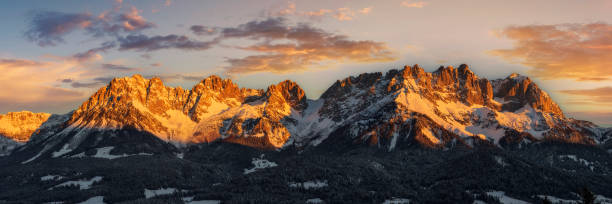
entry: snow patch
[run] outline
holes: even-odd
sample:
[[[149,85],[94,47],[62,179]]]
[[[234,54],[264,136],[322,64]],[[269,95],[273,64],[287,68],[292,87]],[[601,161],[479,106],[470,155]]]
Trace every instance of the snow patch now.
[[[488,195],[499,199],[500,203],[505,204],[531,204],[528,202],[524,201],[513,198],[506,195],[505,196],[505,192],[501,191],[491,191],[486,193],[488,194]]]
[[[306,203],[309,204],[320,204],[325,203],[322,199],[318,198],[314,198],[306,200]]]
[[[43,176],[39,179],[42,181],[60,180],[65,177],[58,175],[45,175],[47,176]]]
[[[565,159],[572,160],[576,162],[580,163],[585,166],[590,168],[591,171],[593,171],[595,167],[592,162],[589,161],[581,158],[579,158],[575,155],[559,155],[560,160],[561,159]]]
[[[253,158],[252,161],[252,165],[253,163],[254,167],[249,169],[244,169],[244,175],[252,173],[259,169],[271,168],[274,167],[279,166],[274,162],[269,161],[265,159],[264,158],[264,154],[261,154],[260,158]]]
[[[21,164],[26,164],[33,161],[39,157],[40,157],[43,152],[43,151],[39,152],[38,154],[31,158],[25,161],[21,162]]]
[[[390,198],[392,199],[388,199],[383,202],[383,204],[408,204],[410,203],[410,199],[402,198]]]
[[[219,204],[222,202],[219,200],[199,200],[201,201],[196,201],[184,202],[187,204]]]
[[[102,196],[94,196],[96,197],[92,197],[84,201],[79,203],[80,204],[104,204],[103,199],[105,198]]]
[[[502,166],[504,166],[504,167],[509,165],[509,164],[505,162],[503,158],[499,156],[494,156],[495,161]]]
[[[323,188],[328,186],[327,180],[322,181],[316,180],[314,181],[309,181],[301,183],[292,182],[288,183],[288,186],[293,188],[297,188],[312,189]]]
[[[158,189],[151,190],[147,189],[144,189],[144,194],[146,199],[147,199],[158,196],[165,195],[169,195],[174,193],[178,191],[177,190],[176,188],[162,188]]]
[[[55,158],[59,157],[63,155],[72,151],[69,147],[69,144],[63,144],[65,145],[61,149],[57,151],[52,153],[52,157]]]
[[[114,147],[103,147],[101,148],[96,148],[96,154],[91,156],[93,158],[109,159],[109,160],[126,157],[133,156],[151,156],[154,154],[148,153],[129,154],[115,155],[110,154],[110,153]],[[71,158],[81,158],[86,157],[86,156],[84,152],[71,156]]]
[[[93,183],[101,181],[104,178],[100,176],[96,176],[88,180],[87,179],[83,179],[75,181],[68,181],[57,185],[49,189],[50,190],[54,188],[68,186],[75,185],[79,186],[80,190],[83,190],[90,189]]]

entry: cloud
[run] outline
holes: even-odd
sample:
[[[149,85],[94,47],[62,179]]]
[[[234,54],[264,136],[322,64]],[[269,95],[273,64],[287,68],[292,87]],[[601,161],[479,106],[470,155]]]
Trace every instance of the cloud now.
[[[175,34],[162,36],[160,35],[149,37],[145,35],[129,35],[125,37],[119,37],[118,40],[120,44],[119,50],[124,51],[128,50],[143,51],[148,52],[163,49],[171,49],[169,48],[188,50],[204,50],[209,49],[218,42],[212,41],[205,42],[191,39],[186,36],[180,35],[176,35]]]
[[[322,17],[333,12],[333,10],[325,9],[321,9],[317,11],[312,11],[304,12],[305,17],[306,16],[315,17]]]
[[[110,64],[104,63],[106,64],[101,64],[101,68],[105,70],[112,71],[130,72],[135,71],[139,71],[143,70],[141,68],[129,67],[121,65],[111,64]]]
[[[71,79],[62,79],[61,82],[64,83],[70,83],[74,81]]]
[[[368,7],[364,8],[358,11],[360,13],[364,14],[368,14],[372,11],[372,7]]]
[[[351,8],[345,7],[333,9],[321,9],[313,11],[298,11],[295,2],[287,2],[286,6],[281,8],[271,9],[274,11],[268,11],[266,16],[270,17],[298,16],[308,17],[312,19],[319,19],[325,17],[332,17],[340,21],[349,21],[354,19],[360,14],[364,15],[368,14],[372,11],[372,7],[367,7],[360,9],[355,10]]]
[[[46,11],[33,11],[28,23],[29,25],[27,29],[24,33],[25,38],[32,42],[36,43],[40,46],[53,46],[65,42],[64,37],[69,34],[76,31],[82,31],[86,34],[96,37],[100,37],[108,35],[115,36],[122,32],[125,33],[139,32],[139,31],[154,27],[154,24],[148,21],[140,15],[140,11],[132,6],[123,13],[113,10],[103,12],[97,16],[87,13],[70,13]],[[114,7],[118,10],[121,8],[117,2]]]
[[[75,30],[85,28],[92,25],[92,18],[91,14],[85,13],[68,13],[45,11],[35,12],[30,20],[30,26],[24,34],[27,39],[38,44],[40,46],[53,46],[59,43],[65,42],[63,36],[67,35]]]
[[[286,73],[297,71],[302,71],[317,67],[326,67],[339,62],[357,62],[362,63],[392,61],[396,59],[395,55],[384,43],[366,40],[362,41],[350,40],[347,36],[331,33],[304,23],[293,25],[288,24],[286,19],[280,18],[270,18],[260,21],[252,21],[235,27],[225,28],[220,31],[220,39],[242,38],[261,41],[253,45],[239,48],[264,54],[256,55],[241,58],[230,58],[226,61],[230,64],[226,68],[229,73],[238,74],[261,72]]]
[[[579,81],[600,81],[609,80],[612,75],[612,43],[612,25],[605,23],[593,23],[589,24],[570,24],[511,26],[495,33],[499,36],[514,40],[513,48],[509,49],[499,49],[488,52],[494,56],[498,56],[512,63],[518,63],[531,68],[532,75],[546,79],[562,79],[560,78],[573,79]]]
[[[84,72],[78,68],[78,62],[68,60],[52,61],[39,61],[23,59],[0,59],[0,87],[3,87],[0,91],[0,104],[4,105],[0,107],[0,111],[5,111],[23,109],[28,109],[32,107],[59,106],[70,103],[82,100],[85,96],[83,92],[60,87],[57,86],[58,83],[66,83],[73,78],[77,78]]]
[[[333,17],[340,21],[344,21],[353,20],[353,19],[355,16],[355,12],[348,8],[339,8],[335,14],[334,13]]]
[[[409,1],[405,1],[401,2],[401,6],[411,8],[422,8],[426,6],[427,4],[426,2],[420,1],[413,1],[407,0]]]
[[[198,25],[194,25],[190,27],[190,29],[194,34],[199,35],[212,35],[217,34],[218,30],[215,28],[208,27],[206,26]]]
[[[582,100],[582,101],[593,104],[612,104],[612,87],[609,86],[591,89],[566,90],[559,91],[562,93],[572,95],[585,97],[585,100]]]
[[[108,76],[106,77],[97,77],[88,82],[82,82],[72,81],[71,83],[71,87],[76,88],[98,88],[104,86],[104,85],[109,83],[111,80],[115,78],[116,77]]]
[[[116,47],[116,43],[112,41],[108,42],[103,43],[100,47],[90,49],[84,52],[74,54],[72,57],[78,61],[83,62],[84,62],[101,59],[102,57],[97,53],[104,52],[105,52],[112,48]]]

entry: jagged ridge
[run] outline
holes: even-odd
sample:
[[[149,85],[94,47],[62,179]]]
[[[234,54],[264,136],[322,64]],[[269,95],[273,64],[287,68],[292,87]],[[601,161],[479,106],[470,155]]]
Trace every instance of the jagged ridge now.
[[[264,90],[241,88],[230,80],[213,75],[201,81],[190,90],[165,86],[159,78],[146,79],[139,75],[115,79],[94,94],[53,131],[45,131],[37,136],[44,151],[77,154],[72,150],[94,148],[96,143],[86,148],[79,147],[92,132],[117,131],[124,129],[134,129],[177,144],[225,141],[265,149],[274,149],[291,146],[301,147],[348,140],[352,143],[362,143],[386,148],[390,150],[410,143],[437,148],[460,146],[472,147],[481,144],[508,146],[519,146],[543,140],[551,140],[587,144],[596,144],[608,141],[607,130],[588,123],[566,118],[559,107],[549,96],[527,77],[514,74],[504,79],[489,81],[474,74],[467,65],[442,67],[430,73],[415,65],[399,70],[391,70],[386,73],[367,73],[337,81],[316,100],[308,100],[303,90],[293,81],[283,81]]]

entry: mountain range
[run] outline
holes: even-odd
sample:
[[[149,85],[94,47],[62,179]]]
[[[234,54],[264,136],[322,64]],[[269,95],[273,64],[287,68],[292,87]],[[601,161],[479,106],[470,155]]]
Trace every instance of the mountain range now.
[[[0,163],[13,171],[17,169],[42,177],[39,181],[19,180],[17,174],[7,170],[0,173],[6,177],[2,182],[22,182],[25,187],[20,189],[0,184],[0,201],[52,202],[73,194],[59,187],[64,196],[26,197],[40,186],[57,186],[68,179],[94,179],[95,169],[82,166],[87,162],[106,166],[111,165],[134,174],[147,167],[157,169],[150,172],[202,170],[207,173],[168,173],[182,178],[138,185],[141,189],[173,187],[172,194],[146,196],[149,191],[144,190],[145,198],[174,199],[178,195],[189,194],[199,198],[237,202],[256,198],[263,202],[276,202],[272,199],[259,198],[256,194],[234,195],[241,182],[263,182],[249,179],[249,175],[255,175],[295,179],[294,174],[304,180],[303,164],[318,176],[315,181],[288,181],[301,188],[312,184],[314,193],[305,188],[296,198],[318,195],[321,202],[349,201],[319,192],[323,187],[340,191],[350,197],[349,190],[338,187],[362,182],[364,174],[391,181],[385,188],[404,189],[405,192],[357,187],[354,191],[373,202],[403,197],[418,202],[436,202],[413,192],[425,191],[434,197],[448,196],[457,202],[502,202],[510,194],[529,202],[536,202],[540,195],[551,195],[568,200],[577,199],[573,192],[582,187],[589,187],[605,201],[605,197],[612,197],[610,177],[612,170],[612,128],[599,127],[593,123],[567,117],[556,103],[528,77],[516,74],[500,79],[491,80],[477,76],[464,63],[457,68],[446,66],[429,73],[417,65],[390,70],[385,73],[366,73],[336,81],[317,99],[309,99],[297,83],[287,80],[263,89],[242,88],[230,80],[211,75],[189,89],[165,86],[160,78],[146,79],[139,75],[115,79],[97,91],[75,110],[65,114],[18,112],[0,115],[0,157]],[[82,194],[105,194],[105,202],[130,201],[141,199],[134,193],[124,197],[111,193],[110,184],[119,182],[107,175],[95,182],[100,190]],[[510,186],[524,185],[534,181],[541,194],[520,191],[509,192]],[[466,191],[436,190],[436,184],[454,181]],[[208,181],[212,179],[205,190],[194,187],[185,174]],[[211,196],[209,188],[223,188],[227,194]],[[489,180],[485,182],[469,176],[474,172]],[[41,180],[47,174],[57,174],[59,179]],[[148,166],[173,163],[181,167],[156,167]],[[366,173],[338,169],[365,168]],[[289,170],[275,170],[278,164],[285,164]],[[78,196],[67,202],[83,201],[87,198]],[[488,182],[505,177],[502,184]],[[90,173],[69,171],[68,166]],[[432,173],[409,168],[433,169]],[[264,155],[278,159],[277,163],[266,159]],[[136,158],[142,158],[137,167],[133,167]],[[419,190],[409,189],[405,186],[419,186]],[[180,186],[192,189],[181,193]],[[120,168],[115,164],[125,162]],[[251,162],[254,168],[246,168]]]

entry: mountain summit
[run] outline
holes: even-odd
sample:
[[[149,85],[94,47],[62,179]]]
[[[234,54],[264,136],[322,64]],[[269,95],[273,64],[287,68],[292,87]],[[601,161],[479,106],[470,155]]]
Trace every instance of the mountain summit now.
[[[14,152],[29,161],[45,155],[53,157],[64,157],[77,154],[119,141],[137,143],[145,137],[148,145],[138,145],[141,151],[156,152],[155,147],[163,147],[164,151],[175,152],[174,147],[192,143],[228,142],[241,144],[261,149],[276,149],[288,147],[302,148],[324,144],[333,146],[363,144],[372,145],[389,150],[408,145],[418,145],[435,148],[448,148],[459,146],[470,148],[486,144],[507,147],[516,147],[540,141],[549,140],[586,144],[599,144],[609,140],[605,129],[588,122],[566,118],[560,108],[549,96],[527,77],[513,74],[504,79],[490,80],[478,77],[464,64],[457,67],[441,67],[430,73],[416,65],[381,73],[367,73],[337,81],[316,100],[308,99],[302,89],[293,81],[283,81],[264,90],[241,88],[230,80],[213,75],[201,81],[190,90],[165,86],[160,78],[146,79],[139,75],[114,79],[106,86],[101,88],[72,113],[56,118],[52,125],[44,125],[32,137],[31,142]],[[117,152],[134,150],[116,148]]]

